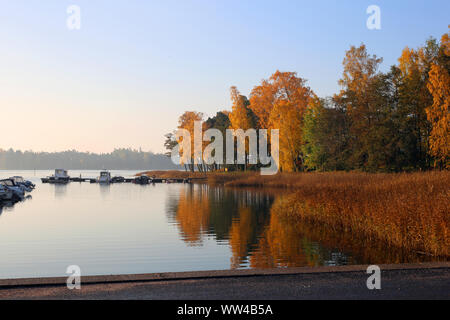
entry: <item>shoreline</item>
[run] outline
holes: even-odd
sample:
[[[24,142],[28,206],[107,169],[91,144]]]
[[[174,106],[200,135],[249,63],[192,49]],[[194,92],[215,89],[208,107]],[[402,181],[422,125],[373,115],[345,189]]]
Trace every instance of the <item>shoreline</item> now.
[[[181,272],[169,272],[159,273],[137,274],[107,275],[87,276],[81,277],[81,284],[85,285],[131,283],[142,282],[156,282],[181,281],[232,278],[270,277],[294,275],[355,273],[366,273],[368,265],[349,265],[346,266],[297,267],[270,269],[252,269],[230,270],[195,271]],[[34,278],[0,279],[0,290],[4,290],[22,288],[45,287],[52,286],[66,286],[67,277],[39,277]],[[450,269],[450,262],[432,262],[430,263],[394,264],[379,264],[381,271],[404,270]]]

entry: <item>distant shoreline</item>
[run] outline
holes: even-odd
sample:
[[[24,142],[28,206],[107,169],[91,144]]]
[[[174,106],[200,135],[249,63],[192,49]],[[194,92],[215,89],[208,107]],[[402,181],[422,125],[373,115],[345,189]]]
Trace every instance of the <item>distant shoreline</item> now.
[[[58,168],[62,168],[70,170],[92,170],[113,168],[117,170],[176,170],[181,168],[173,163],[170,158],[163,154],[130,149],[117,149],[109,153],[99,154],[87,152],[81,152],[73,150],[60,152],[40,152],[13,150],[13,149],[6,150],[0,149],[0,170],[50,170]]]

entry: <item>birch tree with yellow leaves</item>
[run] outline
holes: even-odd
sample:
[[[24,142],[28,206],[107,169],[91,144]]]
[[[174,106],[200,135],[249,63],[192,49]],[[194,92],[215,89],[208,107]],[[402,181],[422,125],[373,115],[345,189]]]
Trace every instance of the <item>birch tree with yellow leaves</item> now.
[[[310,88],[306,86],[306,80],[298,77],[296,72],[283,72],[277,71],[267,80],[263,80],[260,85],[256,86],[252,91],[250,97],[250,108],[257,117],[260,128],[266,129],[269,128],[270,117],[274,107],[281,101],[288,102],[301,112],[302,116],[306,110],[309,100],[312,95],[312,92]]]
[[[190,136],[190,150],[185,150],[182,148],[180,148],[181,165],[188,167],[193,173],[194,169],[194,149],[195,151],[194,144],[194,125],[196,121],[202,121],[203,117],[204,117],[203,113],[199,112],[191,111],[186,111],[180,116],[178,121],[179,125],[178,124],[178,129],[183,129],[188,131]],[[183,142],[182,139],[178,138],[177,141],[180,146],[183,146]],[[184,161],[187,157],[191,161]],[[190,154],[187,156],[185,156],[187,151]],[[201,170],[201,164],[199,168]],[[186,137],[182,138],[185,139]]]
[[[278,129],[280,130],[279,153],[279,166],[282,171],[295,172],[300,171],[303,162],[302,155],[302,132],[300,128],[302,127],[302,112],[292,103],[282,100],[275,105],[271,113],[269,120],[269,124],[270,128]]]
[[[258,120],[259,128],[268,129],[280,129],[280,144],[279,142],[280,161],[279,166],[282,171],[298,171],[302,170],[302,157],[301,148],[303,141],[301,128],[304,115],[311,100],[314,94],[310,88],[306,86],[306,80],[299,78],[295,72],[283,72],[277,71],[267,80],[263,80],[260,85],[255,87],[252,91],[250,99],[250,108],[256,116]]]
[[[232,110],[229,115],[229,119],[231,124],[229,129],[246,131],[249,129],[256,129],[256,122],[255,117],[252,111],[249,107],[249,102],[246,96],[241,95],[237,88],[234,85],[230,90],[232,105]],[[237,136],[238,139],[243,139],[243,141],[238,141],[241,145],[245,145],[245,150],[244,169],[247,169],[249,150],[249,144],[246,143],[246,136]]]
[[[427,87],[433,98],[433,104],[426,109],[427,118],[431,123],[430,144],[429,146],[431,155],[435,158],[440,167],[450,168],[450,116],[449,112],[450,98],[450,76],[448,68],[450,65],[450,45],[449,34],[447,33],[442,37],[439,64],[433,64],[429,73],[429,81]]]

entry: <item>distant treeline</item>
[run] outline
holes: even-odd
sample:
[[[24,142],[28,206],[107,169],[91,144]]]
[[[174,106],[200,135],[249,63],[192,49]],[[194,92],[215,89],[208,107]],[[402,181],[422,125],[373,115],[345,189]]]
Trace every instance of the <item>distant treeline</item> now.
[[[178,169],[178,167],[171,162],[170,158],[162,154],[158,154],[129,149],[117,149],[110,153],[98,154],[85,152],[71,151],[48,153],[49,152],[16,151],[12,149],[6,150],[0,149],[0,169],[6,170],[25,169],[35,169],[40,170],[62,168],[75,170],[104,169],[138,170],[145,169],[153,170]]]

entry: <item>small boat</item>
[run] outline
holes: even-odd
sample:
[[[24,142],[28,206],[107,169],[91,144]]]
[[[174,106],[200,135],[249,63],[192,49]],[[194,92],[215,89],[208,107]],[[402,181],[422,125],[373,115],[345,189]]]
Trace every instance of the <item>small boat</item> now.
[[[15,184],[21,187],[27,192],[31,192],[35,187],[35,186],[31,181],[25,180],[20,176],[15,176],[13,177],[8,178],[12,180],[13,180]]]
[[[5,186],[1,184],[0,185],[0,201],[7,201],[12,200],[13,196],[13,191],[9,189]]]
[[[133,182],[134,182],[135,184],[144,185],[150,184],[151,180],[152,179],[147,176],[143,175],[142,176],[136,177]]]
[[[12,200],[15,200],[20,201],[24,199],[25,193],[24,189],[18,185],[15,184],[14,180],[10,179],[2,179],[4,180],[0,180],[0,185],[9,190],[13,193],[12,198]]]
[[[100,174],[101,175],[97,178],[97,182],[101,184],[107,184],[111,183],[111,173],[108,171],[101,171]]]
[[[70,180],[67,170],[63,169],[56,169],[54,175],[49,177],[43,178],[40,180],[44,183],[64,184],[68,183]]]
[[[116,176],[111,179],[111,183],[121,183],[125,182],[125,178],[121,176]]]

